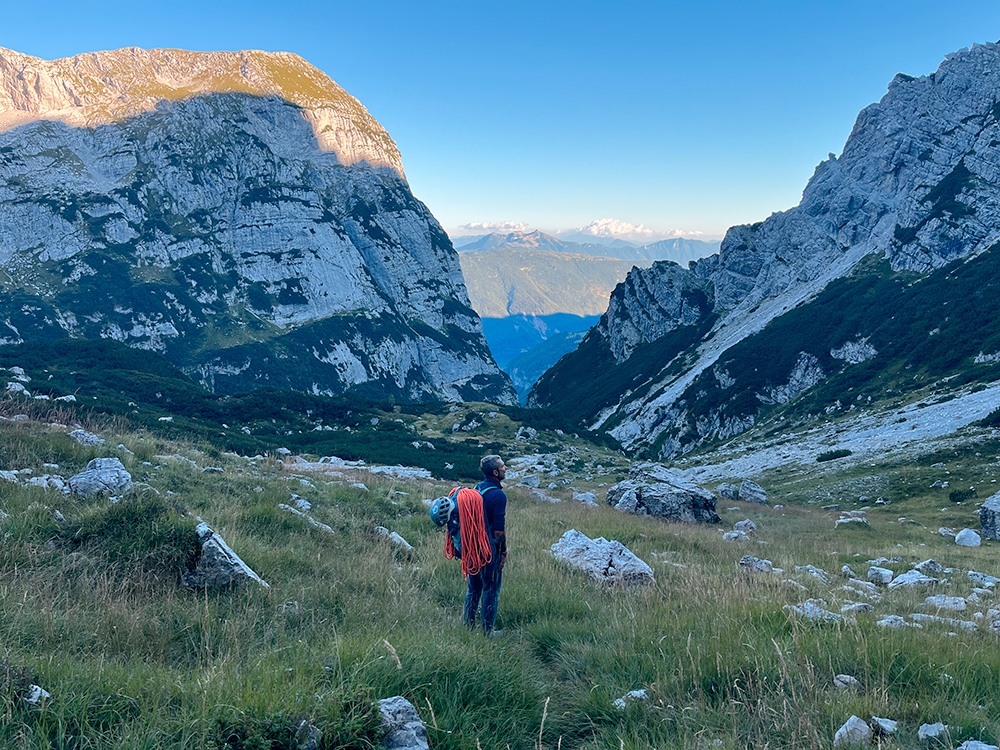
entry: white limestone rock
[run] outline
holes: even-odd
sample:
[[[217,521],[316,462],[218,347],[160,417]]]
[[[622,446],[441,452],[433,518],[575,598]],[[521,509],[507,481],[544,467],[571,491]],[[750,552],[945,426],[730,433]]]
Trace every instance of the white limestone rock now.
[[[629,692],[612,702],[613,707],[619,710],[625,710],[629,702],[640,701],[644,702],[649,700],[648,692],[644,689],[637,689]]]
[[[966,528],[959,532],[955,537],[955,543],[960,546],[969,547],[977,547],[981,545],[981,538],[979,534],[973,530]]]
[[[895,734],[898,727],[898,722],[893,720],[872,715],[869,723],[876,737],[888,737]]]
[[[738,562],[738,568],[752,572],[767,573],[776,572],[771,560],[763,559],[748,555],[744,555]]]
[[[922,742],[926,742],[930,740],[940,740],[945,741],[949,739],[949,734],[948,727],[939,721],[933,724],[926,723],[921,725],[918,730],[918,739]]]
[[[270,588],[268,584],[243,561],[229,546],[222,537],[202,521],[197,528],[198,537],[202,544],[201,551],[195,570],[186,573],[181,577],[184,585],[192,589],[219,588],[251,580],[264,588]]]
[[[843,674],[837,674],[834,678],[833,684],[838,690],[845,691],[860,691],[862,686],[859,680],[851,675]]]
[[[746,542],[750,541],[749,537],[745,532],[738,530],[734,530],[725,533],[722,538],[726,541]]]
[[[867,581],[877,584],[887,585],[893,580],[894,574],[892,570],[876,566],[871,566],[868,571],[867,576]]]
[[[944,567],[936,561],[932,559],[928,559],[913,566],[914,569],[926,575],[934,573],[940,573],[944,572]]]
[[[925,598],[924,602],[925,606],[954,611],[965,611],[967,608],[966,600],[961,597],[956,597],[944,595],[933,595]]]
[[[71,492],[78,495],[89,496],[97,494],[110,495],[117,495],[132,489],[132,477],[117,457],[99,458],[91,460],[84,471],[69,478],[67,484]]]
[[[86,446],[95,446],[104,444],[105,440],[97,435],[86,431],[82,429],[76,429],[66,434],[80,444]]]
[[[795,566],[794,570],[798,573],[805,573],[822,583],[829,585],[833,580],[831,576],[825,571],[810,564],[803,566]]]
[[[647,515],[667,520],[673,520],[691,523],[718,523],[720,519],[716,511],[716,500],[715,495],[683,477],[680,473],[655,463],[634,464],[629,471],[629,479],[609,487],[605,501],[616,509],[637,515]]]
[[[602,537],[593,540],[578,531],[572,529],[564,533],[559,541],[552,545],[551,552],[555,558],[585,573],[594,579],[603,583],[628,585],[633,584],[645,585],[654,581],[653,571],[650,567],[619,542],[606,540]]]
[[[385,537],[393,544],[407,551],[412,551],[414,548],[401,535],[394,531],[390,531],[388,528],[380,526],[376,526],[375,529],[378,534]]]
[[[380,699],[379,704],[379,710],[383,727],[386,733],[383,743],[386,750],[430,750],[426,728],[413,704],[401,696],[396,696],[388,699]]]
[[[997,583],[1000,583],[1000,578],[984,573],[970,570],[967,575],[969,579],[973,584],[989,589],[991,589],[995,587]]]
[[[838,750],[846,750],[866,747],[872,743],[872,730],[864,720],[853,715],[836,731],[833,747]]]
[[[767,505],[767,493],[760,485],[750,480],[744,480],[740,486],[738,496],[741,501],[764,505]]]
[[[901,629],[907,627],[906,621],[901,617],[897,615],[886,615],[879,620],[876,624],[884,628]]]
[[[841,623],[847,620],[844,616],[825,609],[825,601],[814,599],[809,599],[798,605],[786,605],[782,607],[785,611],[793,613],[811,621],[818,622],[826,622]]]
[[[993,745],[977,740],[969,739],[957,746],[956,750],[1000,750],[997,745]]]
[[[888,585],[889,589],[906,588],[920,586],[930,586],[939,583],[938,579],[933,578],[925,575],[916,570],[912,570],[895,577]]]

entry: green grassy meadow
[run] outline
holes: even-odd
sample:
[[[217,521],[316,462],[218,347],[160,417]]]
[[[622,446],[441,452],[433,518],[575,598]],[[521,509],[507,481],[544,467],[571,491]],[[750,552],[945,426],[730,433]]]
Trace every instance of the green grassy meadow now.
[[[781,510],[721,500],[722,526],[672,524],[572,502],[540,503],[511,486],[508,526],[511,549],[500,604],[501,639],[488,640],[459,622],[465,586],[457,564],[442,557],[443,537],[430,522],[423,502],[450,489],[445,482],[396,480],[351,469],[338,476],[295,474],[272,455],[251,461],[208,444],[166,438],[111,417],[83,425],[105,436],[105,447],[82,447],[51,425],[67,415],[48,407],[33,419],[0,422],[1,469],[73,475],[95,456],[118,456],[137,484],[118,504],[0,480],[0,508],[9,515],[0,526],[0,744],[6,748],[297,748],[295,728],[303,718],[322,730],[323,748],[375,748],[382,741],[375,700],[402,693],[418,708],[434,748],[830,748],[837,728],[851,715],[895,718],[901,730],[881,747],[916,747],[919,724],[941,721],[951,726],[954,745],[969,737],[995,743],[1000,739],[998,635],[985,626],[953,635],[941,624],[893,631],[874,624],[883,614],[936,613],[921,606],[927,591],[885,591],[874,612],[843,624],[813,624],[789,615],[782,606],[821,597],[834,612],[846,601],[865,601],[841,589],[840,567],[847,563],[863,578],[870,558],[902,556],[897,573],[928,557],[956,570],[933,593],[968,595],[967,568],[1000,575],[996,541],[974,549],[959,548],[936,533],[939,525],[972,526],[975,500],[950,504],[946,491],[920,489],[947,470],[989,484],[997,453],[984,443],[941,469],[920,465],[855,466],[769,476],[761,480]],[[600,586],[553,560],[548,548],[570,528],[622,542],[655,569],[656,584],[635,590]],[[271,587],[249,584],[219,592],[190,592],[179,582],[196,549],[194,516],[202,516]],[[833,530],[836,513],[819,509],[820,500],[853,508],[866,486],[913,487],[912,493],[869,511],[871,528]],[[334,529],[332,536],[277,508],[294,493],[313,503],[310,515]],[[749,575],[736,567],[743,553],[770,559],[786,573]],[[721,533],[748,516],[760,528],[749,544],[722,542]],[[416,548],[405,553],[377,534],[376,525],[398,532]],[[824,569],[836,579],[828,586],[793,568],[809,563]],[[863,689],[842,693],[832,682],[840,672],[856,676]],[[22,699],[32,683],[47,689],[52,698],[33,706]],[[642,687],[650,698],[615,709],[613,699]],[[206,473],[163,455],[179,454],[224,473]],[[431,427],[452,415],[419,417]],[[972,619],[969,611],[944,616]]]

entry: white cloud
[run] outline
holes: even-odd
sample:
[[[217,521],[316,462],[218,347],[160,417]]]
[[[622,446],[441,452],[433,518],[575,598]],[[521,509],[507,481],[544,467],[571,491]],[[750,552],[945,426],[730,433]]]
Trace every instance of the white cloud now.
[[[595,236],[627,239],[638,238],[651,238],[658,233],[641,225],[636,225],[616,219],[602,218],[591,223],[580,229],[581,232]]]
[[[486,222],[478,221],[461,225],[457,228],[463,233],[474,234],[478,233],[507,232],[525,232],[530,230],[529,224],[521,222],[506,221],[494,222]]]

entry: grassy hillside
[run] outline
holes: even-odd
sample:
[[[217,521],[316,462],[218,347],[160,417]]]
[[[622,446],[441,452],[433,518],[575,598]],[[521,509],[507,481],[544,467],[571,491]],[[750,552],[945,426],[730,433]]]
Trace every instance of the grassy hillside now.
[[[936,592],[967,595],[966,568],[1000,574],[994,542],[977,549],[958,548],[936,533],[938,525],[971,526],[974,501],[951,503],[946,490],[928,489],[935,477],[988,488],[1000,469],[1000,444],[987,433],[966,449],[928,455],[915,462],[837,468],[836,461],[759,478],[782,510],[722,501],[723,527],[678,526],[575,503],[539,503],[512,486],[508,521],[511,549],[499,611],[503,637],[489,642],[458,622],[464,586],[456,564],[441,557],[442,538],[427,518],[424,502],[449,488],[445,483],[392,480],[356,470],[334,475],[299,475],[272,458],[249,459],[222,453],[201,439],[172,439],[95,415],[108,447],[83,448],[54,426],[67,415],[50,403],[33,418],[11,421],[28,403],[0,400],[0,469],[71,475],[96,456],[118,455],[138,484],[117,506],[0,480],[5,542],[0,549],[0,634],[4,647],[0,741],[9,748],[296,748],[293,727],[303,718],[323,730],[323,748],[372,748],[380,741],[371,701],[401,693],[418,706],[435,748],[830,748],[835,730],[852,714],[900,720],[899,736],[882,747],[914,747],[921,722],[949,723],[955,743],[969,737],[995,743],[1000,735],[997,636],[982,625],[973,633],[934,623],[895,632],[874,624],[883,614],[936,613],[922,605],[925,592],[884,592],[873,613],[841,625],[807,623],[781,609],[815,596],[835,610],[859,596],[842,591],[836,573],[847,563],[864,577],[868,558],[902,556],[896,572],[930,556],[956,570]],[[552,560],[547,548],[568,528],[619,540],[654,567],[656,584],[635,590],[600,587]],[[189,593],[178,581],[191,560],[193,515],[206,519],[271,586]],[[818,508],[829,500],[856,509],[860,495],[905,485],[890,507],[872,507],[870,528],[833,530],[835,514]],[[568,501],[572,486],[602,490],[581,463],[547,475],[570,483],[550,492]],[[294,492],[312,503],[311,515],[333,528],[331,536],[276,508]],[[769,558],[786,573],[752,577],[737,570],[736,561],[745,553]],[[756,540],[744,545],[722,542],[721,532],[748,515],[760,526]],[[572,437],[552,433],[530,450],[582,451]],[[403,535],[416,549],[404,553],[374,532],[379,524]],[[22,691],[35,683],[53,695],[39,706],[25,703]],[[612,700],[642,687],[651,699],[615,709]],[[834,574],[833,584],[823,584],[794,566],[810,564]],[[840,691],[832,679],[843,672],[859,679],[860,691]],[[954,616],[965,620],[993,605],[985,602]],[[158,457],[183,454],[199,466]]]

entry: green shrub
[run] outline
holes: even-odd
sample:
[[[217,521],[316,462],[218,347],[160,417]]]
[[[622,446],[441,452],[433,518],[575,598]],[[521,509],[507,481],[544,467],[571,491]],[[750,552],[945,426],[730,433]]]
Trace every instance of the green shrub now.
[[[852,455],[852,451],[848,449],[837,449],[835,450],[827,451],[819,454],[816,459],[817,462],[826,462]]]
[[[962,490],[954,490],[949,493],[949,500],[956,503],[963,502],[977,497],[977,491],[973,488]]]

